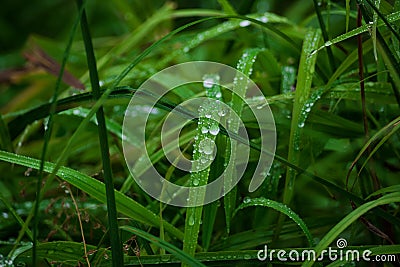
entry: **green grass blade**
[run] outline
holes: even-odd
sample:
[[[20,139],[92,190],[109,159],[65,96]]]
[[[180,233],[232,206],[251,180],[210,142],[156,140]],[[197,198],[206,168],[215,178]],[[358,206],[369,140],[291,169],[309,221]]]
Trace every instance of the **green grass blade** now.
[[[257,206],[268,207],[274,209],[287,216],[291,219],[301,228],[305,235],[308,241],[310,246],[314,246],[314,243],[313,238],[310,231],[307,226],[301,218],[287,206],[283,204],[269,199],[263,198],[245,198],[240,206],[235,210],[234,214],[235,214],[240,210],[249,207],[253,207]]]
[[[203,186],[207,184],[209,177],[210,165],[204,168],[205,164],[209,164],[214,152],[214,145],[216,136],[219,131],[219,115],[215,111],[217,108],[215,100],[221,100],[221,93],[219,85],[219,74],[208,74],[203,77],[206,94],[210,101],[205,100],[203,105],[199,109],[199,117],[193,152],[193,158],[194,162],[192,168],[192,172],[190,178],[190,185],[194,188],[199,189],[198,186]],[[188,207],[186,211],[185,232],[183,251],[193,256],[197,247],[199,231],[202,218],[203,207],[202,205],[198,206],[205,198],[205,188],[201,191],[189,191],[189,203],[191,207]],[[213,129],[218,129],[218,131],[214,131]]]
[[[224,12],[228,15],[237,15],[236,11],[235,10],[231,5],[228,0],[218,0],[218,2],[222,8]]]
[[[299,70],[297,78],[295,97],[292,114],[291,128],[289,145],[288,160],[292,163],[298,165],[300,154],[301,131],[304,126],[300,121],[306,102],[310,96],[313,77],[317,55],[311,53],[318,46],[321,35],[318,30],[310,29],[305,38],[303,46],[303,52],[300,61]],[[296,171],[288,167],[286,178],[283,201],[284,204],[289,204],[292,198],[294,188],[294,184],[296,175]]]
[[[246,49],[242,55],[236,67],[237,70],[241,73],[236,76],[233,84],[231,101],[230,106],[237,115],[232,117],[229,123],[230,129],[233,133],[237,134],[239,130],[239,120],[242,114],[243,108],[243,101],[246,97],[248,79],[243,79],[242,74],[249,78],[252,73],[252,68],[258,54],[262,50],[255,48],[253,49]],[[226,143],[225,162],[226,170],[224,184],[225,188],[232,188],[232,184],[236,179],[236,164],[227,164],[231,161],[236,162],[236,156],[238,152],[238,144],[236,140],[229,140],[230,145]],[[236,187],[224,196],[224,204],[226,224],[226,230],[229,235],[230,229],[230,225],[233,211],[236,207],[236,200],[237,196]]]
[[[289,142],[288,161],[294,165],[298,165],[300,156],[301,136],[304,124],[301,120],[303,110],[307,108],[305,105],[310,96],[317,55],[311,52],[318,47],[321,36],[320,31],[311,28],[306,35],[304,41],[297,79],[295,97],[292,114],[290,137]],[[288,167],[286,172],[285,185],[283,196],[283,204],[289,205],[292,199],[294,190],[295,179],[297,175],[296,170]],[[276,237],[278,237],[280,231],[283,224],[284,217],[280,216],[277,225]]]
[[[123,258],[122,245],[119,234],[117,216],[117,211],[115,201],[114,186],[109,151],[106,122],[103,108],[100,106],[96,113],[96,117],[98,122],[98,129],[100,144],[102,165],[103,169],[106,192],[108,217],[110,239],[111,243],[112,257],[112,266],[117,267],[123,265]],[[85,11],[82,0],[77,0],[79,9],[84,8],[81,17],[81,28],[86,52],[87,62],[88,65],[92,90],[95,99],[99,99],[101,95],[99,80],[93,46]]]
[[[376,44],[376,36],[377,30],[378,18],[378,14],[375,10],[373,13],[373,19],[372,32],[371,36],[373,41],[374,56],[376,61],[378,61],[377,49]],[[379,9],[380,1],[381,0],[375,0],[374,3],[375,1],[374,5]]]
[[[350,0],[346,0],[346,34],[348,31],[349,26],[350,12]]]
[[[376,13],[377,17],[380,17],[384,23],[386,27],[390,28],[389,29],[395,37],[396,39],[400,41],[400,35],[393,27],[390,22],[379,10],[379,8],[380,0],[375,0],[375,4],[373,3],[369,0],[365,0],[372,9],[373,9],[374,13],[374,18]]]
[[[318,50],[320,50],[324,48],[343,41],[358,35],[365,32],[368,32],[371,26],[367,24],[352,30],[346,33],[336,37],[329,41],[325,43],[325,44],[318,48]],[[398,11],[387,15],[385,19],[389,22],[395,22],[399,20],[400,18],[400,12]],[[378,22],[378,27],[385,25],[383,22]]]
[[[187,264],[187,266],[205,266],[200,262],[194,258],[194,257],[179,249],[173,245],[159,238],[148,233],[133,227],[129,226],[121,226],[121,230],[129,232],[135,235],[137,235],[162,248],[169,252],[173,255],[180,259],[182,263]],[[166,257],[167,261],[169,260]]]
[[[326,26],[325,25],[324,19],[322,16],[321,11],[318,4],[317,0],[313,0],[315,12],[316,12],[318,20],[324,41],[326,43],[327,41],[328,43],[330,38],[329,38]],[[331,71],[335,70],[336,68],[335,59],[333,55],[331,47],[329,47],[331,46],[327,47],[327,51],[329,62],[331,67]],[[330,19],[328,15],[328,22],[329,20]]]
[[[87,175],[75,170],[65,167],[60,167],[57,171],[56,175],[65,181],[90,195],[94,198],[102,203],[106,203],[106,197],[105,188],[103,183]],[[159,224],[160,218],[148,209],[130,198],[117,191],[115,191],[117,211],[135,220],[158,228]],[[36,159],[11,153],[3,151],[0,151],[0,160],[3,161],[16,164],[38,170],[40,165],[40,161]],[[183,233],[179,230],[167,222],[164,221],[164,228],[167,232],[181,240],[183,239]],[[48,162],[46,162],[44,166],[44,171],[50,173],[54,172],[56,164]]]
[[[341,233],[355,221],[362,216],[372,209],[379,206],[396,202],[400,202],[400,192],[395,192],[397,193],[392,193],[384,196],[376,200],[368,202],[362,205],[353,211],[344,218],[329,231],[320,241],[314,249],[316,253],[316,258],[321,254],[322,250],[326,249]],[[315,261],[307,261],[301,266],[305,267],[312,266]]]

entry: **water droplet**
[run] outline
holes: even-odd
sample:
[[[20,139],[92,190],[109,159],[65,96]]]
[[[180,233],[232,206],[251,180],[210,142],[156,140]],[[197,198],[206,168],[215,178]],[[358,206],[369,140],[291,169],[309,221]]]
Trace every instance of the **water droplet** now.
[[[264,23],[267,23],[268,22],[268,18],[264,16],[262,18],[261,16],[258,20]]]
[[[199,179],[195,178],[197,179],[194,179],[192,183],[193,183],[194,186],[198,186],[199,184]]]
[[[205,134],[210,130],[206,127],[204,125],[201,129],[201,131],[204,135]]]
[[[210,127],[209,131],[210,133],[210,134],[214,135],[214,136],[218,134],[220,129],[219,129],[218,125],[214,124]]]
[[[298,125],[299,128],[303,128],[305,124],[304,122],[300,122]]]
[[[251,23],[251,22],[247,20],[244,20],[242,21],[238,24],[242,27],[246,27],[250,25]]]
[[[194,215],[192,215],[189,217],[188,223],[191,227],[192,226],[195,224],[195,220]]]
[[[226,114],[226,110],[222,108],[218,111],[218,115],[222,117],[224,117]]]
[[[203,82],[203,86],[206,88],[210,88],[214,85],[215,81],[211,78],[206,78]]]
[[[243,200],[243,203],[248,203],[252,200],[248,197],[245,197]]]
[[[217,98],[221,98],[222,96],[221,92],[217,92],[215,97]]]
[[[205,114],[205,117],[209,119],[210,117],[211,119],[211,114]]]
[[[213,153],[214,147],[214,143],[211,139],[207,138],[203,140],[200,143],[200,147],[202,148],[202,152],[207,155],[209,155]]]

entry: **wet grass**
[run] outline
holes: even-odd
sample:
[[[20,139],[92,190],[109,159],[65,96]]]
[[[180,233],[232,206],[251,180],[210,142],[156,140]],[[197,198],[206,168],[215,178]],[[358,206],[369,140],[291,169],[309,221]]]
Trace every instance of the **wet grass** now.
[[[79,2],[73,13],[74,21],[66,23],[65,29],[43,35],[31,34],[22,48],[5,41],[0,58],[1,75],[0,158],[0,266],[120,266],[124,265],[197,266],[266,266],[256,258],[259,250],[268,247],[299,252],[312,247],[318,257],[324,249],[336,246],[336,240],[343,237],[355,251],[371,250],[373,255],[400,254],[398,242],[400,219],[398,215],[400,158],[399,125],[400,90],[399,1],[348,1],[341,3],[325,0],[302,5],[302,1],[221,1],[191,5],[183,1],[161,3],[149,1],[133,3],[117,0],[110,3]],[[210,60],[232,66],[251,78],[266,98],[249,97],[248,84],[237,79],[230,84],[236,94],[208,82],[218,80],[218,73],[212,73],[201,83],[176,89],[159,100],[147,121],[145,145],[150,161],[142,160],[144,155],[134,154],[134,166],[126,166],[123,143],[128,141],[138,148],[142,145],[134,137],[123,135],[123,119],[130,99],[143,82],[157,72],[175,64],[196,60]],[[248,132],[249,142],[245,142],[238,133],[238,122],[230,121],[233,127],[228,130],[216,122],[223,117],[208,117],[217,107],[205,104],[204,116],[187,124],[180,133],[179,144],[184,157],[202,162],[208,160],[214,149],[209,143],[216,143],[214,162],[203,170],[181,171],[171,164],[164,155],[174,152],[170,146],[162,147],[160,132],[167,115],[180,103],[199,96],[224,102],[236,112]],[[199,207],[179,207],[163,204],[149,196],[136,182],[133,176],[145,174],[152,166],[171,182],[196,187],[207,184],[226,171],[225,188],[230,188],[237,177],[235,166],[244,165],[239,156],[244,145],[250,152],[245,173],[238,184],[221,199]],[[261,132],[271,126],[258,124],[251,108],[265,108],[265,98],[274,116],[277,139],[275,157],[261,184],[250,178],[258,170],[260,157],[272,153],[262,146]],[[326,258],[322,265],[370,266],[368,262],[330,261]],[[200,201],[205,195],[189,193],[189,201]],[[190,117],[192,111],[177,107],[174,112]],[[275,256],[269,266],[286,265]],[[311,267],[313,261],[295,263]],[[44,2],[37,8],[49,8],[48,2]],[[176,77],[163,77],[165,83]]]

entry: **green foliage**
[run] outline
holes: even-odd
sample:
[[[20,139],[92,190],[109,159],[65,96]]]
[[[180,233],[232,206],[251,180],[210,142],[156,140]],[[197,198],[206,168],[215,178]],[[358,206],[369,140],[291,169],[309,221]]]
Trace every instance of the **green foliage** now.
[[[399,137],[400,78],[399,39],[400,1],[375,0],[345,1],[318,0],[312,1],[204,1],[114,1],[84,1],[79,9],[64,1],[29,3],[3,3],[0,27],[4,42],[0,47],[0,174],[0,267],[8,259],[17,266],[37,261],[37,266],[113,266],[123,265],[198,266],[265,266],[257,258],[258,250],[265,246],[288,251],[293,248],[298,252],[312,247],[318,254],[329,247],[334,247],[336,238],[345,238],[351,248],[361,252],[370,248],[372,255],[399,254],[399,206],[400,142]],[[233,164],[226,168],[228,161],[243,165],[238,156],[243,146],[250,146],[250,153],[244,176],[234,188],[221,199],[205,206],[184,208],[160,204],[140,188],[126,165],[122,144],[124,140],[137,146],[142,145],[137,139],[122,135],[124,113],[131,97],[142,83],[159,71],[176,64],[196,60],[219,62],[233,67],[251,78],[263,93],[274,115],[277,135],[276,155],[263,183],[254,193],[248,190],[261,153],[271,153],[261,149],[260,130],[270,125],[258,125],[250,107],[262,107],[266,100],[254,98],[246,82],[234,80],[228,85],[236,94],[220,86],[185,86],[163,96],[156,104],[146,126],[146,147],[150,161],[142,161],[143,155],[132,154],[136,161],[132,173],[144,175],[152,166],[172,183],[196,187],[210,183],[225,171],[224,187],[229,187],[237,174]],[[164,155],[174,152],[172,145],[161,146],[160,132],[166,117],[173,109],[182,115],[195,113],[201,117],[190,122],[180,131],[179,144],[182,154],[189,159],[208,162],[210,153],[215,152],[214,162],[205,169],[188,172],[176,169]],[[201,96],[216,99],[229,105],[243,122],[250,140],[246,144],[238,134],[238,121],[230,121],[230,133],[218,122],[218,108],[205,101],[202,112],[176,106],[184,101]],[[358,62],[363,62],[366,111],[362,110]],[[354,263],[324,260],[323,266],[346,266]],[[356,38],[362,34],[363,61],[359,58]],[[189,194],[189,201],[200,203],[204,193]],[[204,81],[218,80],[219,74],[211,71]],[[271,264],[290,265],[274,256]],[[356,27],[358,7],[362,17],[362,26]],[[369,132],[364,131],[363,118],[367,119]],[[160,85],[176,78],[167,76]],[[308,267],[316,263],[309,261],[301,264]],[[369,266],[365,261],[355,265]],[[204,125],[213,130],[202,131]]]

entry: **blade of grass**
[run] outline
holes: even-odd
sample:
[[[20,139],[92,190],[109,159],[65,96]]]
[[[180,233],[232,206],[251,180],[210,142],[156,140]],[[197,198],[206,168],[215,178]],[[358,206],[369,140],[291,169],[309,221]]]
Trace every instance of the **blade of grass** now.
[[[283,204],[269,199],[263,198],[245,198],[242,204],[234,211],[234,215],[240,210],[245,208],[258,206],[267,207],[274,209],[287,216],[291,219],[301,228],[305,235],[307,239],[310,246],[314,246],[314,243],[313,238],[310,231],[307,226],[301,218],[287,206]]]
[[[350,0],[346,0],[346,34],[348,31],[349,26],[350,12]]]
[[[246,49],[237,64],[236,69],[242,74],[238,74],[234,79],[232,91],[232,96],[230,106],[237,115],[231,118],[229,123],[231,132],[238,134],[239,128],[239,118],[241,117],[243,109],[243,101],[246,97],[246,93],[248,86],[248,80],[242,77],[243,73],[247,77],[251,76],[253,63],[256,61],[257,54],[262,50],[255,48],[253,49]],[[237,190],[235,186],[230,192],[227,188],[232,188],[232,184],[236,179],[236,164],[227,164],[231,161],[235,162],[237,157],[236,156],[238,152],[238,144],[236,140],[227,140],[225,155],[226,177],[224,181],[225,190],[229,191],[224,197],[224,204],[227,235],[230,231],[230,224],[233,211],[236,207]]]
[[[300,156],[301,136],[304,125],[300,120],[306,102],[310,96],[310,94],[315,66],[317,55],[311,52],[318,47],[321,35],[319,31],[311,28],[306,35],[304,41],[297,79],[296,89],[292,115],[291,127],[289,143],[288,161],[294,165],[298,165]],[[286,175],[284,192],[283,195],[283,204],[287,205],[291,202],[294,190],[294,186],[296,175],[296,170],[288,167]],[[277,227],[277,237],[282,226],[284,217],[280,216]]]
[[[380,0],[375,0],[375,3],[379,3],[376,5],[369,0],[365,0],[368,4],[374,11],[374,16],[375,14],[382,19],[386,27],[390,28],[389,29],[396,38],[399,42],[400,40],[400,35],[393,27],[389,21],[379,10],[379,6]],[[365,15],[365,14],[366,13],[362,14]]]
[[[373,21],[372,32],[371,36],[373,41],[374,53],[375,61],[378,61],[377,49],[376,44],[376,35],[377,31],[378,15],[376,11],[374,11],[373,14]],[[378,10],[380,5],[380,0],[375,0],[374,2],[374,6],[376,6]]]
[[[222,8],[225,13],[229,15],[237,15],[236,11],[235,10],[231,5],[228,0],[218,0],[218,2]]]
[[[358,35],[359,34],[366,32],[368,32],[370,28],[370,24],[364,24],[362,26],[352,30],[344,34],[338,36],[334,38],[327,42],[316,50],[320,50],[324,48],[343,41]],[[399,20],[400,18],[400,12],[398,11],[387,15],[385,19],[389,22],[395,22]],[[386,25],[386,24],[382,22],[378,22],[378,27],[380,27]]]
[[[195,161],[192,166],[192,171],[189,184],[197,191],[189,190],[189,204],[191,203],[190,207],[187,208],[186,212],[185,229],[184,236],[183,251],[189,255],[194,256],[198,241],[198,237],[202,218],[203,207],[201,204],[206,194],[204,186],[199,193],[199,187],[206,185],[209,179],[210,165],[205,168],[205,164],[209,164],[214,151],[215,138],[219,131],[219,115],[215,111],[219,108],[214,100],[221,100],[221,93],[219,85],[219,75],[215,74],[210,74],[203,77],[206,96],[211,100],[204,100],[204,104],[199,107],[199,117],[193,152],[193,160]],[[182,266],[187,266],[189,265],[182,264]],[[214,129],[218,129],[218,131],[214,131]]]
[[[110,158],[107,131],[107,129],[103,107],[101,105],[96,112],[96,116],[98,123],[98,129],[101,153],[101,157],[104,175],[104,178],[106,190],[107,206],[108,215],[109,233],[111,245],[112,257],[112,266],[116,267],[123,266],[123,258],[122,245],[119,234],[117,216],[117,211],[115,201],[114,186]],[[83,10],[81,17],[81,27],[85,48],[90,77],[90,81],[92,88],[93,95],[97,101],[101,95],[98,75],[97,70],[96,60],[89,28],[86,16],[86,12],[83,4],[83,0],[77,0],[78,8]]]
[[[325,43],[329,41],[330,38],[329,38],[328,34],[323,17],[322,16],[320,8],[318,4],[317,0],[313,0],[315,12],[316,12],[318,20],[324,41]],[[333,55],[331,47],[327,47],[327,51],[329,62],[330,63],[331,71],[334,71],[336,68],[335,60]],[[330,19],[328,15],[328,20]]]
[[[383,59],[389,72],[391,77],[394,84],[392,87],[397,101],[400,107],[400,94],[399,90],[400,86],[400,63],[396,56],[396,52],[392,51],[379,31],[375,34],[377,35],[378,47],[381,53]],[[358,3],[363,16],[366,21],[371,21],[372,19],[369,14],[364,5],[357,0]],[[390,25],[387,20],[382,18],[380,11],[375,9],[374,9],[381,18],[385,21],[386,25],[391,29],[392,33],[396,32]],[[395,35],[398,40],[400,40],[399,34]]]

